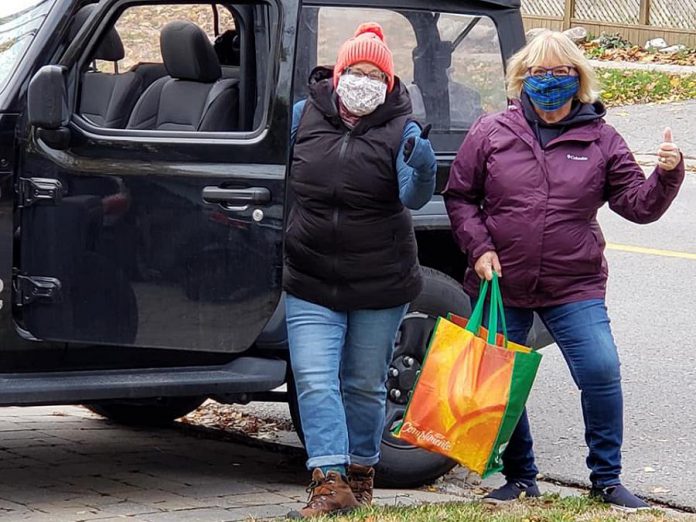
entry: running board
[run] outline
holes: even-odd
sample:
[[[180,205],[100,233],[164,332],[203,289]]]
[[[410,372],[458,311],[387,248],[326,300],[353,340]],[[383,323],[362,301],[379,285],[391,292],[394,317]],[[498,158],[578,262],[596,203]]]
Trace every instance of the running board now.
[[[251,357],[242,357],[222,366],[173,367],[167,368],[56,372],[16,374],[0,374],[0,406],[70,404],[76,404],[109,399],[132,399],[174,396],[221,396],[269,391],[282,385],[286,379],[286,362],[282,360]]]

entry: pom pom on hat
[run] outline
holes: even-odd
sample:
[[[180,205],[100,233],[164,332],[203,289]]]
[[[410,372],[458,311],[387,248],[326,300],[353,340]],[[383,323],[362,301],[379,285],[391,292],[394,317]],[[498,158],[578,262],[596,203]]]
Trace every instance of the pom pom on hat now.
[[[359,25],[354,34],[354,37],[357,37],[362,34],[368,33],[372,33],[376,35],[382,42],[386,42],[385,41],[383,30],[380,24],[375,22],[368,22]]]
[[[381,25],[375,22],[368,22],[360,25],[356,30],[354,36],[345,42],[339,51],[334,72],[334,85],[337,86],[340,77],[347,68],[359,62],[368,62],[373,64],[387,75],[388,91],[392,91],[394,84],[394,67],[392,54],[385,42],[384,34]]]

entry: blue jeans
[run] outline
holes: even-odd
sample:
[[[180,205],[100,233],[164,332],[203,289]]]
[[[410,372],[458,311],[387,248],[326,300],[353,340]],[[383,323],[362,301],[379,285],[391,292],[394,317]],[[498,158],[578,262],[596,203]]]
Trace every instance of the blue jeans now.
[[[621,449],[623,438],[623,403],[619,357],[612,334],[604,300],[595,299],[561,305],[534,309],[506,307],[505,312],[509,338],[513,342],[524,344],[533,323],[533,311],[537,313],[560,349],[568,365],[576,386],[581,390],[581,400],[585,429],[585,439],[590,453],[586,461],[591,472],[590,479],[594,486],[603,488],[620,483],[621,463]],[[534,480],[538,472],[534,462],[533,443],[527,415],[525,410],[503,455],[503,473],[508,481],[530,482]]]
[[[379,452],[385,417],[387,371],[392,357],[397,331],[407,309],[407,305],[381,310],[361,310],[338,312],[287,294],[286,311],[291,362],[297,391],[301,421],[308,456],[307,467],[311,469],[324,466],[355,464],[373,467],[379,460]]]

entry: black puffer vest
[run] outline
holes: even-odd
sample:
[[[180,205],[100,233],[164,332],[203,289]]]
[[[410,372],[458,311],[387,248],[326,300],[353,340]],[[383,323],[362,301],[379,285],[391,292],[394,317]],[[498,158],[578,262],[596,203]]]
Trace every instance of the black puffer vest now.
[[[412,112],[410,98],[399,80],[385,101],[374,113],[360,119],[353,131],[348,129],[339,116],[330,69],[322,68],[314,71],[310,83],[310,92],[296,136],[291,174],[291,187],[295,198],[286,233],[286,251],[284,285],[287,292],[297,297],[338,311],[389,308],[409,303],[420,293],[422,282],[410,212],[401,204],[395,166],[404,128]]]

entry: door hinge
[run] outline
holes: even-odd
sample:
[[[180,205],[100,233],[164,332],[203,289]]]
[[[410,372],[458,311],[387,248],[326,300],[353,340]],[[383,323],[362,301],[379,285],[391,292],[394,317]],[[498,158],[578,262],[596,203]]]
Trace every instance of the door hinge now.
[[[59,180],[50,178],[20,178],[17,183],[18,203],[19,208],[31,206],[38,201],[50,201],[56,203],[62,199],[63,195],[63,185]]]
[[[61,294],[61,283],[58,279],[50,277],[16,275],[14,281],[15,298],[17,306],[23,306],[28,305],[38,300],[45,302],[59,302]]]

